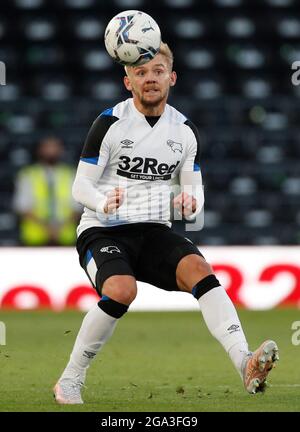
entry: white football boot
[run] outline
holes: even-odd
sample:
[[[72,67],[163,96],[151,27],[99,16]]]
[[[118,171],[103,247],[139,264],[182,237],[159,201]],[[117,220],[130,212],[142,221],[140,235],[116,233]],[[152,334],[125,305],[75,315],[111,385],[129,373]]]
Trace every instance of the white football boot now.
[[[84,379],[81,375],[77,374],[76,376],[70,377],[61,378],[56,384],[53,389],[54,397],[58,404],[82,404],[84,403],[81,396],[81,389],[84,385]]]
[[[266,379],[269,373],[274,366],[275,368],[275,362],[279,360],[278,348],[275,342],[271,340],[267,340],[255,351],[247,355],[243,361],[242,368],[242,372],[244,385],[246,390],[251,394],[255,394],[259,392],[264,392],[267,384]]]

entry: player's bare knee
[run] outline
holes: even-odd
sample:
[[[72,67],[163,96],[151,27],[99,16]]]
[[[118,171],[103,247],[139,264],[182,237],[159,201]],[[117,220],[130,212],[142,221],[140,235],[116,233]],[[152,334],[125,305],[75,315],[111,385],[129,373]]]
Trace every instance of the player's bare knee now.
[[[102,290],[102,294],[122,304],[129,305],[133,302],[137,294],[137,287],[136,282],[134,277],[130,276],[120,276],[116,275],[109,278],[104,282]]]
[[[126,305],[130,305],[134,300],[137,294],[137,290],[135,287],[131,286],[127,286],[121,287],[119,286],[114,289],[111,297],[115,299],[119,302]]]
[[[209,274],[213,273],[212,267],[210,265],[203,257],[195,254],[190,254],[181,259],[178,265],[178,269],[176,270],[181,271],[194,272],[196,271],[204,273]]]
[[[212,267],[210,265],[204,258],[195,254],[191,254],[186,256],[179,262],[176,273],[177,282],[180,289],[183,291],[191,292],[192,289],[196,283],[200,280],[213,273]]]
[[[195,258],[195,271],[201,275],[207,276],[211,274],[213,274],[213,270],[210,264],[203,258],[199,256],[197,260]]]
[[[127,311],[129,306],[136,296],[137,291],[136,282],[134,278],[130,276],[112,276],[104,282],[102,289],[102,297],[98,304],[99,308],[112,317],[118,319],[122,317]]]

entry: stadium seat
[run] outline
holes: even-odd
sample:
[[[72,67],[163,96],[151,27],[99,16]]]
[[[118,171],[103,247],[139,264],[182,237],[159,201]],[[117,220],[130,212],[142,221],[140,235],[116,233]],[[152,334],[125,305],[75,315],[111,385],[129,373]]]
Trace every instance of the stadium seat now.
[[[47,41],[51,39],[55,36],[56,32],[56,27],[55,23],[50,21],[51,20],[39,19],[35,19],[24,24],[24,29],[23,33],[25,37],[32,41]]]
[[[65,6],[71,9],[86,9],[90,8],[96,4],[96,0],[64,0],[64,2]]]
[[[234,7],[241,6],[243,2],[243,0],[214,0],[214,1],[217,6],[226,7]]]
[[[75,36],[82,40],[93,40],[100,41],[103,36],[104,31],[104,27],[103,23],[96,18],[90,17],[86,17],[88,18],[74,20],[71,24],[73,32]]]
[[[255,31],[255,23],[250,19],[246,17],[241,16],[239,17],[234,17],[234,18],[227,21],[225,25],[226,31],[229,36],[236,38],[248,38],[254,35]]]
[[[27,10],[34,9],[39,9],[44,6],[45,2],[45,0],[15,0],[16,7],[17,7],[21,9],[29,9]]]

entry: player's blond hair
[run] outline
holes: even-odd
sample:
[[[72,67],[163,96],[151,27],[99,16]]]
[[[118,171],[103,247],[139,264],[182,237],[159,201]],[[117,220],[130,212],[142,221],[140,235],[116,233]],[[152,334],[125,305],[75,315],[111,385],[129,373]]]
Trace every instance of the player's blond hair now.
[[[173,53],[167,43],[161,42],[160,49],[159,48],[159,53],[166,57],[167,60],[170,67],[171,72],[173,69],[174,56]]]
[[[162,55],[166,58],[171,71],[173,70],[173,67],[174,57],[173,53],[169,47],[167,43],[161,42],[161,44],[158,53]],[[125,66],[125,70],[127,75],[128,75],[128,70],[135,66]]]

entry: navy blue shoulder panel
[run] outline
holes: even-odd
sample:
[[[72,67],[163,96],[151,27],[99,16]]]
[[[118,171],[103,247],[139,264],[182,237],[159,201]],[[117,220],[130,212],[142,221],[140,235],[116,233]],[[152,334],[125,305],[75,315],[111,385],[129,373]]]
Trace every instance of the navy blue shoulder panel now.
[[[99,153],[102,141],[108,130],[119,118],[112,115],[112,108],[107,110],[102,113],[97,118],[92,125],[89,131],[86,139],[84,145],[81,155],[81,159],[85,161],[90,163],[97,164],[98,162]]]

